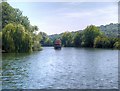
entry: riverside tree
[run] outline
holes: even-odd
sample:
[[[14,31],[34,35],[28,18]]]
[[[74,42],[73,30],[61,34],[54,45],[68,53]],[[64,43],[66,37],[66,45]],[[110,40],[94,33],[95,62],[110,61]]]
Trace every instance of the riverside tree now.
[[[14,8],[11,6],[6,2],[2,2],[2,31],[3,45],[2,45],[4,50],[7,52],[30,52],[34,50],[34,49],[39,50],[41,49],[40,38],[39,39],[36,33],[37,30],[38,32],[38,28],[37,26],[33,26],[31,25],[29,20],[27,16],[23,16],[21,11],[18,9]]]
[[[95,48],[110,48],[110,42],[108,38],[107,37],[103,37],[99,36],[95,38],[94,45]]]
[[[93,47],[94,43],[94,39],[98,36],[102,34],[101,33],[99,29],[95,26],[93,25],[89,26],[83,31],[83,38],[82,45],[85,47]]]
[[[7,52],[31,52],[32,50],[32,39],[30,35],[26,32],[25,31],[24,26],[20,24],[17,25],[10,23],[9,24],[8,23],[2,31],[2,35],[3,39],[2,37],[3,41],[2,39],[3,45],[3,49]]]
[[[74,37],[74,46],[79,47],[83,46],[80,44],[82,44],[82,40],[83,34],[80,32],[76,32],[75,36]]]
[[[70,32],[66,32],[62,34],[62,42],[63,46],[68,47],[74,46],[73,45],[73,37],[71,33]]]

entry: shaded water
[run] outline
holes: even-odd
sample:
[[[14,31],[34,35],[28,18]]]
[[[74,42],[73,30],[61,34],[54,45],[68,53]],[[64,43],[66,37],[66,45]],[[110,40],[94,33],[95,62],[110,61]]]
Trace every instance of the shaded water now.
[[[44,47],[42,51],[31,53],[33,54],[22,54],[24,53],[18,54],[3,54],[3,59],[2,57],[3,63],[3,75],[2,79],[3,81],[2,86],[3,84],[3,89],[8,89],[12,88],[12,89],[16,88],[33,89],[42,89],[46,88],[53,89],[69,89],[67,88],[74,89],[94,89],[98,88],[102,89],[109,89],[118,88],[118,50],[100,49],[96,49],[76,48],[62,48],[62,50],[56,50],[55,51],[53,47]]]

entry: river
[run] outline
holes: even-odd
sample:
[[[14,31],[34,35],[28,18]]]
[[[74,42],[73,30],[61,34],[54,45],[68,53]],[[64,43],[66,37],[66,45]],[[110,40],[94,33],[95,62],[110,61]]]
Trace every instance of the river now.
[[[60,50],[56,50],[55,51],[53,47],[43,47],[43,50],[38,52],[34,52],[30,54],[20,53],[22,54],[8,53],[4,53],[2,56],[2,63],[3,71],[2,76],[3,74],[2,80],[3,80],[2,84],[2,88],[5,89],[17,89],[15,88],[24,89],[117,89],[118,87],[118,50],[107,49],[103,49],[83,48],[73,48],[71,47],[67,48],[63,48]]]

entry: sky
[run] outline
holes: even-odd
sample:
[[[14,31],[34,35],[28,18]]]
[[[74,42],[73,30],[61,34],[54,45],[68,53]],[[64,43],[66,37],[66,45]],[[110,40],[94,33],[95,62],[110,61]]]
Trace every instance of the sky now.
[[[58,34],[67,31],[74,31],[81,30],[85,29],[88,25],[97,25],[95,26],[105,25],[111,23],[117,23],[118,21],[118,6],[117,2],[9,2],[10,5],[15,8],[19,8],[23,13],[23,15],[28,17],[32,25],[37,25],[39,29],[39,31],[47,33],[49,35],[54,34]]]

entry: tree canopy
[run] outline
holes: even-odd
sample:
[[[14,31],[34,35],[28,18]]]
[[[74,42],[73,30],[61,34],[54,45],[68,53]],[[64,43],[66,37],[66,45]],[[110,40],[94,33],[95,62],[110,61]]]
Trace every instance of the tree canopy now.
[[[2,31],[2,35],[3,39],[2,41],[4,46],[3,45],[3,50],[5,50],[7,52],[28,52],[32,51],[32,37],[30,36],[29,35],[25,30],[24,26],[20,24],[17,25],[10,23],[9,24],[8,23]]]
[[[100,31],[96,26],[93,25],[89,26],[84,30],[83,37],[83,44],[82,42],[83,46],[88,47],[93,47],[94,43],[94,39],[102,33]]]
[[[11,6],[6,2],[2,2],[2,36],[3,42],[2,40],[3,44],[2,42],[3,50],[5,50],[7,52],[30,52],[34,50],[39,50],[41,49],[40,38],[39,39],[36,33],[37,30],[38,32],[38,27],[36,25],[34,26],[31,25],[29,20],[27,16],[23,16],[22,11],[21,11],[18,9],[14,8]]]
[[[71,33],[69,32],[65,32],[64,34],[63,32],[62,38],[62,42],[63,46],[68,47],[73,46],[73,37]]]

